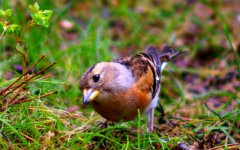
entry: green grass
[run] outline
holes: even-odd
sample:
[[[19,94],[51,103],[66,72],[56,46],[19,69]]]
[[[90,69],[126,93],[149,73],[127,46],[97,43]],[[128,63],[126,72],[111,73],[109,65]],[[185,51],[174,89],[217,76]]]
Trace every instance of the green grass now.
[[[118,5],[113,2],[98,2],[94,4],[86,1],[82,2],[72,1],[67,3],[43,0],[38,2],[42,9],[49,9],[55,11],[48,28],[38,27],[30,30],[25,34],[23,39],[26,44],[29,65],[33,64],[42,54],[46,55],[46,59],[37,65],[35,69],[40,70],[56,60],[57,64],[45,73],[54,73],[52,78],[42,80],[34,78],[28,86],[29,90],[35,98],[52,90],[58,93],[45,98],[37,98],[29,102],[23,103],[9,107],[4,111],[0,113],[0,149],[112,149],[172,149],[180,143],[184,143],[189,146],[206,141],[204,146],[209,146],[208,139],[211,134],[224,136],[215,146],[222,146],[227,149],[229,145],[240,142],[239,136],[240,100],[237,92],[229,92],[224,89],[211,89],[202,94],[193,94],[188,90],[192,88],[183,78],[188,74],[196,75],[200,84],[209,79],[215,71],[217,77],[224,73],[230,68],[234,68],[239,71],[239,62],[237,52],[233,45],[240,37],[233,30],[240,30],[235,28],[233,18],[230,22],[228,17],[232,18],[232,13],[221,14],[225,5],[219,2],[213,8],[211,3],[199,2],[193,4],[162,2],[155,4],[145,1],[137,2],[117,1]],[[165,123],[160,121],[160,112],[155,110],[156,122],[156,130],[152,134],[146,132],[147,120],[144,115],[131,122],[111,125],[104,129],[99,129],[99,124],[103,122],[103,118],[93,111],[92,106],[82,106],[82,94],[79,90],[79,81],[83,72],[91,65],[101,61],[108,61],[119,56],[132,55],[138,52],[142,52],[148,45],[154,45],[159,49],[164,44],[173,46],[177,49],[188,50],[187,61],[192,61],[193,65],[199,59],[203,62],[210,61],[198,57],[201,50],[213,48],[214,52],[214,65],[210,62],[206,65],[200,63],[198,67],[189,65],[184,67],[169,65],[163,75],[160,99],[166,113]],[[0,90],[11,83],[22,74],[14,70],[13,65],[21,63],[21,58],[15,50],[16,42],[14,37],[4,35],[0,42]],[[28,5],[35,2],[31,0],[14,2],[0,0],[0,9],[4,10],[10,8],[14,10],[13,22],[24,26],[27,22],[28,11]],[[204,105],[209,98],[224,98],[228,100],[217,109]],[[73,25],[72,31],[67,31],[58,24],[64,20],[69,20]],[[199,16],[199,5],[208,10],[211,16]],[[72,106],[78,106],[79,110],[69,113],[63,111]],[[218,68],[221,60],[226,60],[226,64],[222,70]],[[11,79],[7,80],[5,75],[10,72],[13,74]],[[66,34],[73,34],[73,39],[66,38]],[[231,110],[225,111],[234,104]]]

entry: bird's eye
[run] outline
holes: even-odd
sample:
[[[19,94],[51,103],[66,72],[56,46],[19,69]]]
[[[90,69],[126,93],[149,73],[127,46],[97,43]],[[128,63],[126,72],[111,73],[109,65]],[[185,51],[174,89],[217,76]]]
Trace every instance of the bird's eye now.
[[[100,78],[100,74],[97,74],[93,76],[93,80],[94,82],[98,82]]]

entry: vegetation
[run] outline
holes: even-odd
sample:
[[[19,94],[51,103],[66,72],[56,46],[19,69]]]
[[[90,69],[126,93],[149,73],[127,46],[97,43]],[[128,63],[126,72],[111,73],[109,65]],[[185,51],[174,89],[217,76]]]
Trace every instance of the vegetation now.
[[[240,64],[239,60],[240,50],[240,15],[237,6],[238,2],[216,1],[202,1],[187,0],[183,2],[174,1],[170,2],[164,1],[105,1],[57,1],[42,0],[37,3],[31,0],[23,1],[8,1],[0,0],[0,68],[0,149],[7,149],[191,149],[239,149],[240,137],[240,82]],[[146,132],[146,117],[139,117],[134,121],[111,124],[106,128],[100,130],[100,126],[104,119],[92,110],[91,106],[82,105],[82,94],[79,90],[79,81],[83,72],[91,65],[97,62],[110,60],[117,57],[131,55],[143,51],[148,45],[153,45],[160,49],[165,45],[170,45],[177,49],[187,50],[189,54],[177,59],[167,67],[163,74],[162,86],[160,96],[162,105],[165,111],[164,119],[162,116],[160,107],[157,107],[155,129],[153,134]]]

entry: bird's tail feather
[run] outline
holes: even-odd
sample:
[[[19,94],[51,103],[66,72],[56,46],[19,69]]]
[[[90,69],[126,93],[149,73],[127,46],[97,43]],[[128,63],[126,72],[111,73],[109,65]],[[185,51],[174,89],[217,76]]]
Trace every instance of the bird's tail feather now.
[[[159,54],[159,56],[158,54],[160,60],[162,61],[160,62],[167,62],[184,53],[186,53],[186,51],[177,51],[173,48],[169,46],[165,46],[161,52]]]

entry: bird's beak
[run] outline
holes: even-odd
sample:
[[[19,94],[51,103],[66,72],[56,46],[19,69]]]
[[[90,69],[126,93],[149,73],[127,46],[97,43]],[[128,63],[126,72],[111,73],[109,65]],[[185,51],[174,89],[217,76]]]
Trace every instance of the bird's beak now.
[[[84,99],[83,100],[84,104],[87,104],[94,100],[99,94],[100,92],[98,90],[90,89],[92,88],[88,89],[84,89],[83,91],[83,95]]]

